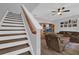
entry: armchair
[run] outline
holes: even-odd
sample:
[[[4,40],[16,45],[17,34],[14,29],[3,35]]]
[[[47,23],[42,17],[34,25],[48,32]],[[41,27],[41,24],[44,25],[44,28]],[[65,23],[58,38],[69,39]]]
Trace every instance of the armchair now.
[[[58,52],[62,52],[63,51],[65,46],[67,43],[68,42],[64,43],[64,37],[63,39],[60,35],[59,37],[58,35],[51,32],[52,33],[46,33],[45,37],[48,48],[52,49]]]

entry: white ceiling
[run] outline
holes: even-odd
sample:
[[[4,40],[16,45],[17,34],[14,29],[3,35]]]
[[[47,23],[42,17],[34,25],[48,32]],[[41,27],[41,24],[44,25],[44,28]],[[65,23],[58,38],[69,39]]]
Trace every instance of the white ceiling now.
[[[55,20],[60,19],[71,16],[75,15],[79,15],[79,4],[77,3],[42,3],[38,5],[32,12],[32,14],[36,16],[41,20]],[[64,6],[65,7],[67,7],[65,8],[70,10],[70,12],[64,13],[63,16],[59,17],[61,16],[56,15],[52,15],[51,11],[53,10],[57,10],[59,8]]]
[[[23,3],[30,12],[32,12],[39,4],[40,3]]]
[[[7,9],[10,11],[17,13],[20,13],[20,9],[21,11],[20,6],[22,3],[0,3],[0,22],[1,20],[1,19],[5,13]],[[27,8],[31,13],[39,4],[37,3],[23,3]]]
[[[49,21],[50,19],[50,21],[60,19],[71,16],[75,15],[79,15],[79,3],[62,3],[64,4],[60,3],[23,3],[25,5],[30,12],[32,12],[32,14],[37,16],[39,20],[44,20],[42,21],[47,20]],[[20,3],[3,3],[1,4],[0,2],[0,20],[1,18],[4,14],[5,10],[7,9],[14,12],[20,12],[20,6],[22,3],[19,4]],[[63,6],[67,8],[65,9],[69,9],[71,11],[67,13],[62,14],[64,15],[60,17],[56,15],[52,15],[51,11],[53,10],[57,10],[59,8]]]

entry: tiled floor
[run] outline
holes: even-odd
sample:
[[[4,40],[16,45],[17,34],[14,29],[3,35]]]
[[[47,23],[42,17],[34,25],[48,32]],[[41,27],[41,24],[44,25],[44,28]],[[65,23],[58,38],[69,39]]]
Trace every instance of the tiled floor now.
[[[45,39],[42,39],[41,46],[41,54],[44,55],[79,55],[79,43],[71,43],[71,42],[68,44],[63,52],[59,53],[53,50],[49,49],[48,48],[46,44],[46,43]]]

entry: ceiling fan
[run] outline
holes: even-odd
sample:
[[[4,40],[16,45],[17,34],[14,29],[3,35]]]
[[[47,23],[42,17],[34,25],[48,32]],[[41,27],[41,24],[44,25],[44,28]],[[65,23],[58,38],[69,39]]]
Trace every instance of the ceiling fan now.
[[[65,12],[70,12],[70,10],[65,10],[65,7],[61,7],[63,8],[58,8],[57,11],[53,11],[51,12],[55,14],[52,14],[55,15],[56,14],[61,15]]]

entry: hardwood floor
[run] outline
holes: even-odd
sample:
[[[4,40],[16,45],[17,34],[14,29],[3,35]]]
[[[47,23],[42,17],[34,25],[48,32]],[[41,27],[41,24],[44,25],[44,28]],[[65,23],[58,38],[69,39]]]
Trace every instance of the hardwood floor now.
[[[79,55],[79,43],[73,43],[69,42],[66,46],[63,52],[59,53],[55,51],[50,49],[47,47],[45,39],[42,39],[41,42],[41,54],[44,55]]]

